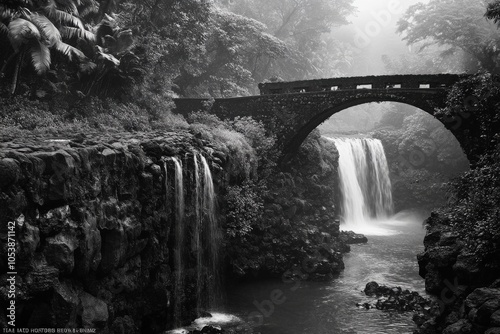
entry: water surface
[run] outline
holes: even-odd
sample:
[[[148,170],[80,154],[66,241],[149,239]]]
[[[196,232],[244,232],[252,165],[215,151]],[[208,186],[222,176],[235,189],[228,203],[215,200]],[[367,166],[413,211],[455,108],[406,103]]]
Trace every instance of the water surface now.
[[[356,303],[370,300],[362,291],[368,282],[373,281],[392,286],[398,286],[424,294],[424,280],[418,276],[418,266],[416,260],[416,254],[423,250],[422,242],[424,235],[422,224],[418,219],[411,219],[407,214],[401,214],[395,219],[378,224],[375,235],[368,236],[369,242],[363,245],[353,245],[350,253],[344,256],[346,268],[339,277],[329,282],[295,282],[285,283],[279,280],[252,282],[229,287],[225,312],[235,315],[248,324],[254,325],[254,332],[264,334],[296,334],[313,333],[317,334],[360,333],[372,334],[377,333],[410,333],[416,328],[412,320],[412,313],[402,313],[385,311],[358,309]],[[274,296],[278,304],[270,302]]]

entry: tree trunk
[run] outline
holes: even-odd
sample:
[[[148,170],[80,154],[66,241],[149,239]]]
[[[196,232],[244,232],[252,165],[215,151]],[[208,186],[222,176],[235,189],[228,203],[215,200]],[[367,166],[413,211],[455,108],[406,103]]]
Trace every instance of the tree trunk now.
[[[19,55],[17,61],[15,65],[14,73],[11,86],[11,94],[14,95],[17,88],[18,80],[20,73],[21,68],[24,57],[25,52],[22,51]]]

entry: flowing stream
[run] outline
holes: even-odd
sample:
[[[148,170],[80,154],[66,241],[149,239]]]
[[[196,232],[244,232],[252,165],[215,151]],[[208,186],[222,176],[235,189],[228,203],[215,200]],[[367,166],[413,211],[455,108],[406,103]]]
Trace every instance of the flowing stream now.
[[[372,299],[364,295],[362,291],[367,283],[371,281],[412,290],[424,295],[424,280],[419,276],[415,254],[423,250],[422,242],[424,235],[422,219],[409,213],[399,213],[391,219],[377,223],[377,227],[388,232],[387,235],[379,235],[369,236],[369,243],[362,245],[352,245],[350,253],[344,255],[345,269],[339,277],[329,282],[299,282],[287,283],[277,280],[239,284],[230,288],[227,298],[228,302],[226,311],[238,317],[242,323],[234,321],[224,328],[254,326],[252,332],[264,334],[302,334],[306,333],[323,334],[355,333],[360,334],[391,334],[412,333],[416,327],[412,320],[412,313],[399,313],[395,311],[366,310],[356,307],[356,303],[361,303]],[[278,291],[282,292],[279,305],[274,303],[270,304],[272,297]]]

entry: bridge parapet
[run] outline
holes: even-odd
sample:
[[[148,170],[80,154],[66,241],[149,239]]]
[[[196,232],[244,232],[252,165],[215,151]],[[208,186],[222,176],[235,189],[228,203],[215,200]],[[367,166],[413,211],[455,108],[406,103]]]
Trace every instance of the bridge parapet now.
[[[425,89],[448,88],[468,75],[460,74],[439,74],[437,75],[401,75],[379,76],[351,77],[345,77],[325,79],[310,80],[287,82],[281,82],[263,83],[259,84],[260,95],[298,93],[326,91],[366,89]]]

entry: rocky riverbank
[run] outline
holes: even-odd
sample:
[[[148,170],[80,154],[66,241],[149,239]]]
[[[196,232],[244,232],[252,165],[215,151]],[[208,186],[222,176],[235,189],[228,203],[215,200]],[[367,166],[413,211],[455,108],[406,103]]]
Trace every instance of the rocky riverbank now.
[[[459,232],[458,228],[452,224],[449,217],[434,212],[426,222],[428,229],[424,242],[426,251],[418,255],[420,275],[425,278],[426,290],[438,297],[435,303],[435,311],[426,317],[421,318],[419,330],[415,333],[426,334],[444,333],[448,334],[459,333],[484,333],[489,334],[500,333],[500,264],[497,257],[492,258],[476,251],[499,241],[492,239],[488,231],[478,228],[468,235]],[[474,243],[475,248],[469,247]]]
[[[356,306],[367,309],[390,310],[401,312],[414,312],[427,313],[431,308],[432,301],[421,296],[420,296],[418,292],[413,292],[408,290],[404,290],[400,287],[389,287],[384,285],[380,285],[376,282],[372,281],[367,284],[364,290],[365,294],[370,297],[376,297],[377,299],[371,302],[359,303]]]

